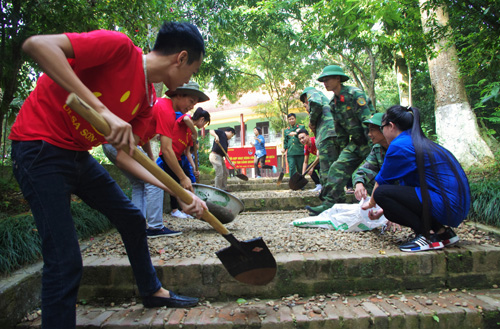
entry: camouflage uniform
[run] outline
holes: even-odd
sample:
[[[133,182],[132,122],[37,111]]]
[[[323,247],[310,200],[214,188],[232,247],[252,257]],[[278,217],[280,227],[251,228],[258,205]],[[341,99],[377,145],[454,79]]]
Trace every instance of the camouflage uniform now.
[[[344,187],[349,180],[352,179],[352,174],[368,155],[371,148],[371,142],[368,137],[368,127],[362,123],[364,121],[370,119],[375,112],[371,103],[363,91],[355,87],[342,85],[340,94],[333,97],[330,103],[335,123],[335,129],[338,135],[345,135],[350,137],[349,143],[342,150],[337,161],[329,167],[328,177],[321,193],[323,200],[323,205],[325,209],[330,207],[337,203],[346,202]]]
[[[284,130],[284,149],[287,150],[287,157],[289,168],[290,178],[296,172],[302,173],[302,167],[304,160],[304,146],[300,142],[297,135],[293,136],[288,136],[292,132],[296,132],[301,129],[305,129],[304,125],[295,124],[293,127],[289,127]]]
[[[367,191],[368,194],[371,195],[374,185],[374,179],[380,170],[382,166],[385,157],[386,151],[380,144],[375,144],[372,149],[370,153],[365,160],[353,176],[353,186],[355,187],[357,183],[362,183]]]
[[[310,122],[311,126],[316,137],[316,144],[318,151],[320,160],[320,183],[324,185],[328,176],[328,172],[330,167],[338,158],[340,151],[347,143],[347,136],[337,136],[328,98],[321,92],[314,89],[310,89],[304,93],[306,93],[309,106]]]

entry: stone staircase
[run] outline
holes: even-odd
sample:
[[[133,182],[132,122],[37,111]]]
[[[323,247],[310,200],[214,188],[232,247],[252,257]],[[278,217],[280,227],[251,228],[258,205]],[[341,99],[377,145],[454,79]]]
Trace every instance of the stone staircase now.
[[[160,279],[167,286],[178,293],[202,297],[200,305],[191,309],[143,309],[127,258],[103,257],[89,257],[84,259],[84,272],[78,299],[87,303],[77,306],[77,328],[223,328],[396,328],[500,328],[500,291],[497,285],[500,281],[500,248],[486,245],[464,245],[435,252],[405,253],[393,250],[382,251],[326,251],[310,253],[275,253],[278,269],[277,277],[267,286],[250,286],[239,283],[230,276],[215,255],[206,255],[193,259],[176,259],[165,262],[157,257],[152,258]],[[250,197],[243,199],[247,211],[286,209],[293,212],[304,207],[306,197],[312,202],[315,198],[312,193],[298,192],[296,198],[287,192],[288,183],[285,179],[278,190],[275,179],[250,179],[247,183],[232,177],[229,188],[236,195],[252,191],[272,191],[277,197]],[[36,309],[39,294],[40,264],[29,269],[24,269],[17,279],[11,280],[10,288],[1,287],[0,309],[5,310],[0,317],[0,328],[9,328],[17,323],[7,319]],[[18,328],[41,328],[40,318],[33,312],[28,319],[18,323]],[[312,183],[306,189],[315,187]]]

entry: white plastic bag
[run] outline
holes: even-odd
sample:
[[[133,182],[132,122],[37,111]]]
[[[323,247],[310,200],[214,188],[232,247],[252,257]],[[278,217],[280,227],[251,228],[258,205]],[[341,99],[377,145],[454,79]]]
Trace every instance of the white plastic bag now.
[[[297,227],[318,228],[336,229],[334,230],[349,232],[366,231],[383,226],[387,223],[387,219],[383,216],[376,220],[370,220],[368,216],[368,210],[361,209],[362,204],[369,200],[369,199],[362,199],[359,204],[336,204],[331,208],[326,210],[317,216],[303,218],[295,220],[289,224]],[[381,209],[377,205],[373,210]]]

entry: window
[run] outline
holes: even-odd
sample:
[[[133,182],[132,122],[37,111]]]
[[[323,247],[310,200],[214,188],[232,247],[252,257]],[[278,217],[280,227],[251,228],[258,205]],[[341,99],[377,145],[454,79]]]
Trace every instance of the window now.
[[[264,136],[266,143],[268,143],[270,142],[269,129],[269,122],[258,122],[255,126],[261,128],[262,134]]]

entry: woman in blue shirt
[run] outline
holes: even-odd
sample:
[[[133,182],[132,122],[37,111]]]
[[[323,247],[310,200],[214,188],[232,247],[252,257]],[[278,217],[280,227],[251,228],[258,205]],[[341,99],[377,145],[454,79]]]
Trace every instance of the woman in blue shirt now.
[[[448,150],[426,138],[420,126],[420,114],[417,108],[396,105],[388,109],[387,113],[383,116],[381,129],[389,144],[383,166],[375,179],[376,183],[370,201],[365,203],[361,208],[366,209],[373,208],[377,203],[382,209],[378,211],[373,210],[369,212],[370,219],[377,219],[383,214],[392,222],[412,228],[415,233],[415,238],[405,243],[399,247],[401,251],[419,251],[440,249],[446,246],[456,243],[459,239],[450,227],[457,227],[467,216],[470,206],[470,191],[466,175],[457,160]],[[392,184],[399,180],[399,185]]]
[[[260,174],[259,161],[261,164],[261,169],[272,169],[274,174],[278,171],[275,166],[266,165],[265,162],[266,157],[265,140],[263,135],[262,137],[261,127],[254,127],[254,133],[255,137],[254,138],[255,141],[250,143],[255,147],[254,162],[255,174],[256,178],[261,178]]]

